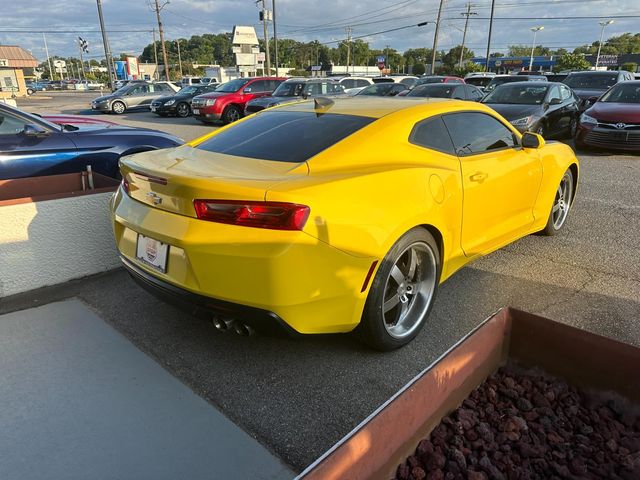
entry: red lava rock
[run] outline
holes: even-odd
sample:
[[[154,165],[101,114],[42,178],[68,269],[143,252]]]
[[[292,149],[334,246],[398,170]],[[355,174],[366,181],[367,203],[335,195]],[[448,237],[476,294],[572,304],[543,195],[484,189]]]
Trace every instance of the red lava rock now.
[[[605,479],[640,480],[640,410],[620,397],[610,393],[586,392],[537,370],[524,370],[516,366],[508,366],[498,371],[472,392],[459,408],[443,419],[430,436],[419,443],[414,454],[397,468],[396,480],[464,480]]]
[[[417,466],[411,469],[411,476],[416,480],[423,480],[425,477],[430,480],[433,479],[438,478],[436,477],[432,476],[433,472],[431,472],[428,476],[427,473],[420,467]],[[438,477],[441,479],[443,478],[442,473],[440,470],[436,470],[441,473],[439,474],[442,476]]]

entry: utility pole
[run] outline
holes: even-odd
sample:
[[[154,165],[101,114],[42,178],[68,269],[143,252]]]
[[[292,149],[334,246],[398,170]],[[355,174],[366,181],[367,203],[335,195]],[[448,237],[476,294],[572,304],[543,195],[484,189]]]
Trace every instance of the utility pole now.
[[[435,67],[436,55],[438,39],[439,28],[441,17],[443,7],[445,0],[440,0],[439,8],[437,18],[434,35],[432,58],[431,69],[430,74],[433,75],[435,71]]]
[[[161,45],[163,54],[163,58],[165,70],[164,71],[166,80],[169,81],[169,66],[166,48],[164,40],[164,33],[163,26],[160,15],[160,11],[170,2],[167,1],[160,6],[158,0],[154,0],[155,8],[153,6],[152,8],[156,13],[159,31]]]
[[[391,74],[391,69],[388,55],[389,45],[386,45],[385,50],[385,68],[388,69]],[[385,75],[386,77],[386,74]]]
[[[108,40],[107,33],[105,29],[103,16],[102,9],[102,5],[101,0],[97,0],[97,5],[102,36],[104,49],[105,53],[105,58],[108,72],[110,87],[113,89],[115,85],[115,73],[112,62],[112,57]]]
[[[276,0],[272,0],[273,18],[274,43],[275,51],[275,63],[276,77],[280,76],[279,75],[279,70],[278,63],[279,65],[278,52],[278,42],[277,38],[276,17]]]
[[[263,67],[263,73],[267,76],[271,77],[271,72],[270,51],[269,44],[268,27],[267,25],[269,16],[269,12],[266,7],[266,3],[265,0],[257,0],[256,3],[261,2],[262,4],[261,19],[263,23],[263,27],[265,46],[265,54],[266,68],[266,72],[264,72],[264,64]]]
[[[533,58],[535,49],[536,37],[537,32],[544,29],[544,26],[537,26],[539,27],[534,27],[530,29],[533,33],[533,39],[530,58],[529,67],[529,71],[532,71],[533,63]]]
[[[49,72],[50,80],[54,80],[54,76],[51,59],[50,58],[47,44],[46,40],[46,36],[44,32],[43,33],[43,37],[45,49],[47,60],[49,67]]]
[[[348,75],[349,71],[350,60],[351,46],[352,28],[353,27],[349,26],[345,29],[347,33],[347,59],[346,72]]]
[[[181,60],[180,43],[179,39],[176,40],[177,45],[178,57],[179,66],[180,76],[182,77],[183,75],[182,64]]]
[[[495,4],[495,0],[492,0],[491,6],[490,21],[488,37],[487,49],[486,54],[486,60],[485,71],[489,71],[489,60],[491,40],[494,15]]]
[[[155,28],[153,28],[153,47],[154,51],[155,71],[154,76],[157,81],[159,78],[158,66],[157,47],[155,32]]]
[[[478,15],[478,12],[471,12],[472,4],[468,2],[467,6],[467,10],[465,13],[461,13],[461,15],[466,16],[465,24],[463,34],[462,45],[460,55],[459,63],[459,67],[462,68],[463,62],[464,53],[466,37],[468,27],[469,19],[470,15]]]

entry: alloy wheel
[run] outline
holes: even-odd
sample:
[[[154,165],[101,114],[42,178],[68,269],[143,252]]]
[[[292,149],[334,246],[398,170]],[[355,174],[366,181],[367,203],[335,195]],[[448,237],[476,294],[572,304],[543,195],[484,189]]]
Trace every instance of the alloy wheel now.
[[[562,227],[568,215],[572,198],[573,190],[573,185],[571,176],[567,173],[565,173],[557,190],[552,210],[552,221],[554,229],[558,230]]]
[[[410,245],[399,255],[394,264],[385,283],[383,299],[381,304],[385,330],[389,335],[397,339],[401,339],[410,336],[419,325],[429,309],[436,286],[437,276],[437,262],[433,249],[426,242],[417,242]]]

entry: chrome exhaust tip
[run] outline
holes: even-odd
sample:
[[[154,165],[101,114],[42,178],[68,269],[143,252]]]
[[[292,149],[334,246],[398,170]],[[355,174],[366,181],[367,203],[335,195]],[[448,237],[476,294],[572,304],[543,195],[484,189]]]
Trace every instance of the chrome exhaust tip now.
[[[234,329],[235,333],[241,336],[251,336],[254,332],[252,328],[242,322],[236,321],[234,324]]]
[[[218,316],[214,316],[212,321],[214,326],[218,331],[225,332],[229,330],[229,324],[222,318]]]

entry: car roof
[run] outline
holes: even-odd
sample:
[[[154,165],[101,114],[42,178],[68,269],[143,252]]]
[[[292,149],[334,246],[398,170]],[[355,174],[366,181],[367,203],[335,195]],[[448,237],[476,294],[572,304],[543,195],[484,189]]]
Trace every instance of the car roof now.
[[[537,81],[521,81],[517,82],[509,82],[501,85],[495,88],[499,88],[505,85],[511,86],[516,85],[520,85],[533,86],[531,87],[538,86],[542,86],[547,87],[555,85],[564,85],[563,83],[559,82]]]
[[[490,108],[480,104],[473,103],[443,98],[426,98],[425,101],[417,102],[413,98],[381,97],[372,97],[360,98],[356,95],[355,97],[345,98],[332,98],[330,106],[322,109],[315,109],[315,101],[309,101],[286,104],[269,111],[304,111],[336,114],[351,115],[379,118],[402,111],[414,110],[423,113],[427,116],[447,112],[462,110],[474,110],[492,113]],[[318,99],[323,97],[314,97]]]
[[[586,71],[581,71],[571,72],[567,75],[573,75],[571,76],[580,75],[587,75],[585,74],[594,75],[592,74],[599,75],[606,75],[617,74],[621,72],[616,70],[611,71],[597,70],[588,70]]]

